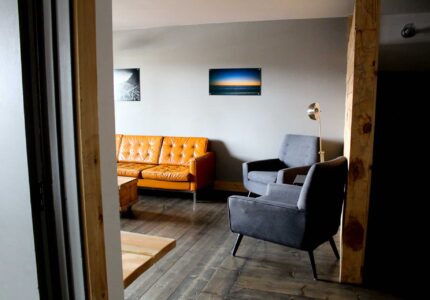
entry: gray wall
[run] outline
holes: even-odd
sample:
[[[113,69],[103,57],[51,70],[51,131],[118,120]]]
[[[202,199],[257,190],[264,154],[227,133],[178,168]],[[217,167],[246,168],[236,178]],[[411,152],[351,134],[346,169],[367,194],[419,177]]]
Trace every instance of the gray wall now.
[[[381,16],[380,37],[379,66],[379,70],[384,71],[421,71],[430,70],[430,12],[425,13],[387,15]],[[414,37],[408,38],[401,37],[401,31],[404,25],[409,23],[414,23],[418,32]]]
[[[318,125],[306,116],[307,105],[316,101],[321,102],[324,145],[329,158],[341,153],[343,138],[346,58],[346,18],[332,19],[294,20],[187,26],[114,32],[114,68],[136,67],[141,69],[141,102],[115,102],[116,133],[151,135],[206,136],[211,140],[211,149],[217,153],[217,179],[241,181],[241,161],[276,157],[283,135],[287,133],[318,135]],[[262,67],[262,96],[208,96],[208,69],[213,68],[227,68],[232,67]]]
[[[1,0],[0,5],[0,35],[2,39],[0,46],[0,151],[1,162],[0,175],[0,299],[39,299],[35,252],[30,200],[24,120],[19,31],[17,0]]]
[[[120,229],[118,192],[116,175],[114,127],[114,114],[113,91],[112,85],[113,77],[112,71],[113,65],[112,56],[112,7],[111,0],[96,0],[96,24],[97,46],[97,70],[98,92],[99,128],[101,179],[105,241],[106,261],[109,299],[124,299],[124,293],[122,279],[122,267],[120,241]]]

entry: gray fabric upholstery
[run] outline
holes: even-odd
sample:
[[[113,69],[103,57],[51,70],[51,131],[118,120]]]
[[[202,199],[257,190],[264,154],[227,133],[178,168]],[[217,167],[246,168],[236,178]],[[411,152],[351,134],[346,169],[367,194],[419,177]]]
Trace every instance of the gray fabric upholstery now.
[[[256,198],[237,196],[232,196],[228,199],[230,227],[232,232],[241,234],[292,247],[303,250],[311,251],[335,235],[339,227],[347,173],[347,163],[346,158],[340,157],[330,161],[313,164],[302,187],[288,184],[269,184],[267,188],[267,195]]]
[[[277,179],[277,172],[275,171],[252,171],[248,173],[248,178],[249,180],[267,184],[271,183],[275,183]]]
[[[311,166],[309,165],[310,166],[295,167],[283,169],[278,171],[276,183],[293,183],[296,176],[299,175],[306,175],[308,172]]]
[[[297,204],[301,191],[302,187],[297,185],[281,184],[272,183],[267,185],[267,190],[266,195],[258,198],[258,199],[278,202],[287,203],[297,208]]]
[[[284,138],[279,155],[279,160],[285,163],[286,167],[295,167],[311,165],[318,161],[319,138],[314,136],[297,135],[289,134]]]
[[[296,229],[305,227],[305,212],[298,210],[296,206],[289,205],[288,203],[275,203],[257,198],[251,198],[240,196],[232,196],[228,199],[230,222],[230,227],[233,232],[256,238],[294,247],[300,247],[301,245],[295,243],[303,240],[303,232]]]
[[[260,195],[265,195],[267,184],[276,182],[281,183],[292,183],[296,175],[305,175],[312,164],[318,161],[318,149],[319,141],[318,137],[313,136],[295,135],[289,134],[284,137],[280,151],[279,158],[247,162],[243,163],[243,182],[246,189],[251,192]],[[251,172],[256,172],[254,171],[273,172],[279,172],[275,178],[276,180],[269,179],[268,174],[257,173],[249,174]]]

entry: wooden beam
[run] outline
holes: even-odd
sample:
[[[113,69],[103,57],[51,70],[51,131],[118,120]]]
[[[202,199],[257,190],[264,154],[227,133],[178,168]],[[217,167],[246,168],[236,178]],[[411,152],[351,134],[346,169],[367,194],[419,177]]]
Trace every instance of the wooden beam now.
[[[108,295],[104,233],[101,186],[99,142],[98,116],[96,40],[95,0],[73,0],[73,30],[74,38],[73,42],[74,78],[74,90],[76,114],[76,126],[80,191],[80,200],[85,270],[87,299],[108,299]]]
[[[356,0],[349,36],[347,58],[346,99],[344,142],[344,154],[349,160],[348,186],[344,212],[344,219],[341,236],[341,259],[340,282],[360,284],[362,280],[362,269],[364,264],[365,246],[367,229],[373,150],[377,73],[377,62],[379,43],[379,0]]]

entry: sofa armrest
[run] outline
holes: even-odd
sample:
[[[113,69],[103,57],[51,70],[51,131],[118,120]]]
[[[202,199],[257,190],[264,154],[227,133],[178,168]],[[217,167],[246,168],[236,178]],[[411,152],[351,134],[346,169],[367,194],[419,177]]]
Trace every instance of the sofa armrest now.
[[[311,165],[307,166],[295,167],[283,169],[278,171],[276,184],[277,183],[284,184],[291,184],[295,181],[294,180],[297,175],[306,175],[311,167]]]
[[[206,186],[214,182],[215,164],[215,154],[212,152],[208,152],[203,155],[195,158],[190,161],[190,173],[193,177],[194,186],[196,190]]]

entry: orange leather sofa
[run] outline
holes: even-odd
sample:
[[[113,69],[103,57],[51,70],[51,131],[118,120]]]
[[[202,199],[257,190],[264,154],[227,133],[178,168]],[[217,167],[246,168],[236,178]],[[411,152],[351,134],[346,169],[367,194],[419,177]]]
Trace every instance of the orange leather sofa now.
[[[207,152],[208,142],[208,138],[196,137],[148,136],[122,135],[117,133],[116,138],[117,172],[118,176],[123,176],[134,177],[138,179],[138,187],[170,190],[189,191],[193,193],[195,202],[197,190],[213,184],[215,168],[215,156],[213,152]]]

